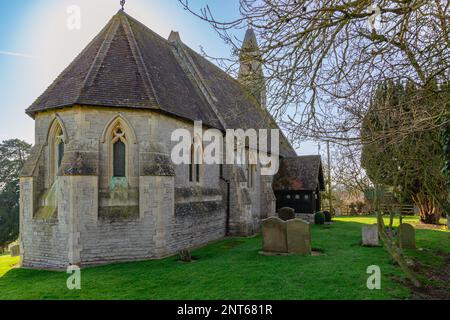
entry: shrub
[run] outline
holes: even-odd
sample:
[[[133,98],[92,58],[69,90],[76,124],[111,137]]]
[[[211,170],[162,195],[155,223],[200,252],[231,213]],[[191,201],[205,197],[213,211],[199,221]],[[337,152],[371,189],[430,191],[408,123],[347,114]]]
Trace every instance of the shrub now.
[[[325,222],[331,222],[332,220],[332,216],[330,212],[326,211],[323,212],[325,218]]]
[[[318,224],[323,225],[325,222],[325,216],[323,212],[317,212],[314,216],[314,220],[315,224]]]

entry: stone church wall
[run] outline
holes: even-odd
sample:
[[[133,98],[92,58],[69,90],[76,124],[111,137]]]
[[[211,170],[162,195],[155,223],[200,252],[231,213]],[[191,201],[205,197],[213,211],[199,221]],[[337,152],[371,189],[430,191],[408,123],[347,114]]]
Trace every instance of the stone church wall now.
[[[47,268],[61,268],[70,264],[84,265],[165,257],[183,249],[195,247],[223,237],[225,233],[226,205],[223,200],[220,185],[218,165],[201,165],[201,179],[199,183],[189,181],[188,164],[172,167],[168,161],[172,147],[176,143],[170,141],[172,130],[182,127],[192,129],[192,124],[156,113],[126,110],[122,113],[116,109],[79,107],[58,111],[58,119],[63,125],[68,141],[58,178],[57,209],[51,218],[42,219],[35,216],[42,199],[52,187],[46,164],[50,156],[47,141],[49,127],[55,119],[55,112],[45,112],[36,116],[36,145],[40,146],[32,157],[39,160],[28,162],[21,178],[21,225],[22,265],[26,267]],[[134,132],[136,141],[132,149],[130,174],[127,178],[129,188],[136,190],[137,200],[119,199],[119,214],[110,217],[98,214],[105,201],[102,194],[109,192],[104,143],[101,138],[109,122],[121,114]],[[127,212],[131,206],[138,208],[137,215],[127,216]]]

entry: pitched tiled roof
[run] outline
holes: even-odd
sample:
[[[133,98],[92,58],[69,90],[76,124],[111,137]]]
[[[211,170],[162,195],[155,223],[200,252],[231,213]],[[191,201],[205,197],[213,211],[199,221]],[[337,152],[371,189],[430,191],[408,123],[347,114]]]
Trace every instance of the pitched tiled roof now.
[[[220,129],[279,128],[271,116],[238,81],[182,43],[177,34],[172,34],[169,41],[161,37],[123,11],[119,11],[101,32],[61,74],[54,82],[26,111],[32,117],[40,111],[74,105],[87,105],[111,107],[120,107],[157,110],[183,118],[193,120],[201,120],[205,125]],[[285,136],[280,139],[280,155],[285,156],[297,156]]]
[[[277,191],[286,190],[315,190],[318,186],[321,191],[325,188],[321,157],[313,155],[314,156],[302,156],[290,158],[284,158],[280,160],[280,167],[278,173],[275,175],[273,183],[273,189]]]

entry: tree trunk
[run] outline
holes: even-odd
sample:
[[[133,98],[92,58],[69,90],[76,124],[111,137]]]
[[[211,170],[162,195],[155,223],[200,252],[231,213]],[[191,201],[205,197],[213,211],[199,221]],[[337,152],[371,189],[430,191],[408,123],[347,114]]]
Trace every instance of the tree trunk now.
[[[409,267],[408,264],[412,264],[412,262],[404,256],[401,249],[397,247],[394,240],[386,233],[385,226],[382,216],[380,211],[377,211],[377,222],[379,235],[381,239],[385,245],[385,247],[390,255],[398,264],[400,268],[411,281],[415,287],[421,287],[421,284],[416,275]]]
[[[414,202],[419,209],[420,221],[427,224],[434,224],[438,225],[442,213],[442,209],[440,205],[430,196],[423,193],[424,192],[419,192],[412,196]]]

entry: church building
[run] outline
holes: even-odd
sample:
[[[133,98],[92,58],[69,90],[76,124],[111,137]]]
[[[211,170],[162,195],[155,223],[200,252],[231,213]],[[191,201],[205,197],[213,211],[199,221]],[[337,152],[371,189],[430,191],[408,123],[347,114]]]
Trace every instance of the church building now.
[[[226,129],[278,129],[277,125],[266,109],[266,99],[261,65],[257,58],[258,46],[254,32],[250,28],[246,33],[241,56],[241,67],[238,79],[232,77],[184,44],[177,32],[172,32],[166,40],[121,10],[109,22],[104,28],[25,112],[35,120],[35,144],[21,174],[20,187],[20,241],[22,266],[30,268],[63,269],[70,265],[85,266],[115,262],[162,258],[186,249],[194,248],[229,235],[252,235],[259,231],[261,220],[275,214],[276,200],[272,186],[273,176],[262,176],[260,165],[183,164],[175,165],[171,160],[171,151],[175,143],[171,141],[171,133],[180,127],[194,132],[194,121],[202,121],[204,129],[213,128],[225,133]],[[287,139],[280,133],[279,157],[286,159],[298,156]]]

